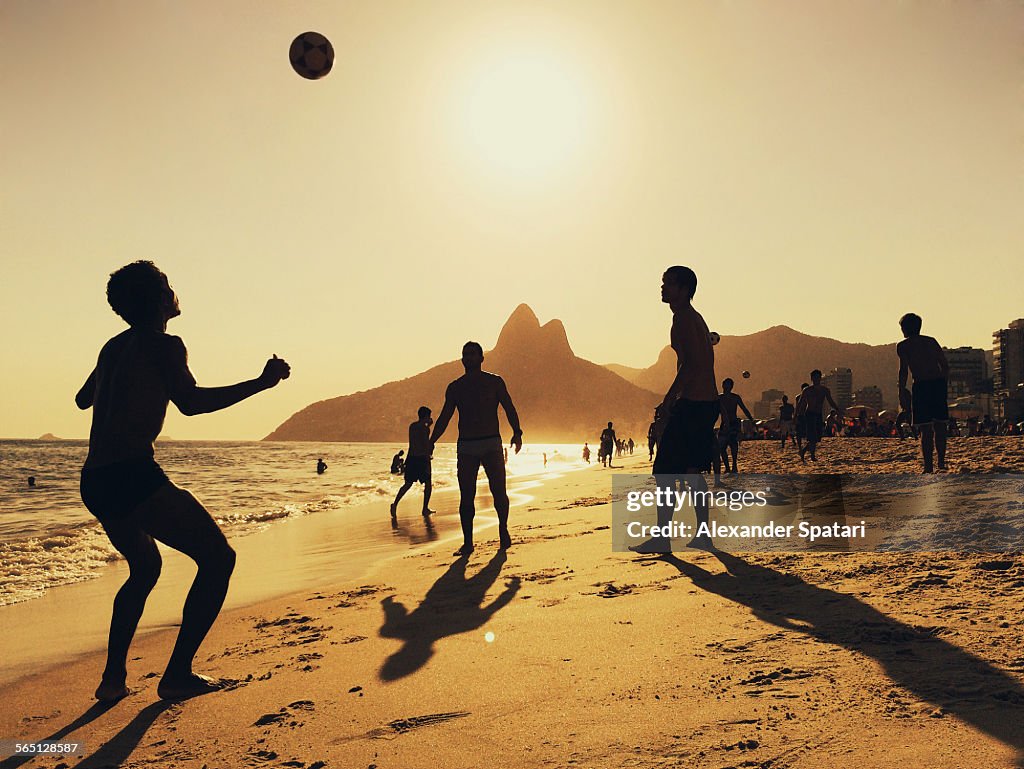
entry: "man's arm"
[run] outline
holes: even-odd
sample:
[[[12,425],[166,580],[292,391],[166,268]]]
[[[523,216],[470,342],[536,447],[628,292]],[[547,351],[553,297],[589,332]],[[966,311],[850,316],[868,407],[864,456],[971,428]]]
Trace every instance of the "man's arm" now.
[[[903,344],[902,342],[896,347],[900,362],[898,378],[898,397],[901,410],[906,411],[910,409],[911,404],[908,396],[907,383],[909,372],[909,364],[903,350]]]
[[[936,340],[935,342],[938,360],[942,377],[948,379],[949,367],[948,361],[941,346]]]
[[[840,409],[832,397],[831,393],[829,388],[825,387],[825,396],[830,405],[835,409],[838,413]]]
[[[738,404],[740,408],[744,413],[746,415],[747,419],[753,421],[753,418],[750,411],[748,410],[743,401],[742,397],[738,396]]]
[[[455,407],[452,390],[454,385],[450,384],[446,390],[445,397],[445,401],[441,412],[437,420],[434,425],[432,434],[430,438],[431,447],[434,446],[445,431],[454,413]]]
[[[513,434],[510,443],[514,448],[517,455],[522,448],[522,432],[518,415],[504,381],[499,376],[499,385],[500,389],[498,399],[513,430]]]
[[[90,408],[93,404],[95,392],[95,370],[94,368],[75,397],[76,404],[82,411]]]
[[[290,375],[290,368],[286,362],[275,356],[266,362],[263,372],[257,378],[232,385],[216,387],[199,387],[187,364],[187,352],[180,338],[172,337],[167,363],[166,375],[169,398],[185,416],[189,416],[218,411],[229,407],[257,393],[275,386]]]

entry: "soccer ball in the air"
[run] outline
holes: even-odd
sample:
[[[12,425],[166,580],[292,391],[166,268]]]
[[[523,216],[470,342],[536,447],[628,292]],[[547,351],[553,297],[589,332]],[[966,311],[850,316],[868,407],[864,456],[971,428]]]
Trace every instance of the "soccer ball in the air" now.
[[[316,32],[309,31],[299,35],[292,41],[289,52],[290,62],[295,71],[304,78],[314,80],[326,76],[332,69],[334,58],[334,51],[329,39]]]

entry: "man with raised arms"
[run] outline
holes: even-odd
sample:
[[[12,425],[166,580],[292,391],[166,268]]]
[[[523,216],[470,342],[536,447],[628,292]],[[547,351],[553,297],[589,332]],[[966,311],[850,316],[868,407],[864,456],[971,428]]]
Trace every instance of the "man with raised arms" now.
[[[671,308],[673,315],[670,337],[671,346],[677,357],[677,373],[659,409],[668,414],[663,433],[657,443],[657,453],[653,468],[654,476],[686,474],[691,488],[699,502],[695,507],[698,531],[709,519],[706,500],[708,487],[701,473],[711,471],[715,440],[713,427],[721,412],[714,370],[714,354],[707,324],[691,303],[697,287],[697,277],[689,267],[673,266],[666,270],[662,279],[661,300]],[[657,553],[670,552],[670,540],[660,536],[633,548],[636,552]],[[658,506],[658,523],[663,529],[672,521],[674,511],[671,506]],[[687,546],[702,548],[713,548],[711,537],[699,533]]]
[[[106,666],[95,695],[100,701],[113,701],[128,695],[126,657],[148,596],[160,575],[161,559],[155,539],[194,559],[199,569],[186,599],[177,640],[156,692],[164,699],[179,699],[222,689],[223,683],[192,672],[193,658],[221,609],[235,562],[235,553],[211,515],[191,493],[172,484],[154,458],[154,443],[161,430],[169,400],[186,416],[218,411],[274,386],[290,375],[288,363],[273,356],[257,378],[225,387],[199,388],[187,365],[187,352],[181,338],[166,334],[167,322],[180,314],[178,300],[165,275],[150,261],[138,261],[113,272],[106,287],[109,304],[131,327],[104,344],[95,367],[75,398],[80,409],[93,408],[88,454],[81,473],[81,496],[86,507],[101,523],[110,540],[128,563],[130,575],[114,599]]]
[[[477,476],[482,465],[486,474],[499,524],[500,550],[508,549],[512,544],[508,528],[509,500],[507,495],[503,445],[499,430],[497,407],[501,405],[513,430],[510,444],[518,455],[522,447],[522,433],[519,418],[504,381],[500,376],[482,371],[483,351],[479,343],[470,340],[462,348],[462,358],[465,374],[447,386],[444,405],[435,425],[430,439],[431,449],[444,433],[453,414],[458,409],[457,475],[460,491],[460,514],[464,543],[454,555],[467,557],[473,550],[473,528]]]
[[[939,343],[933,337],[921,335],[922,318],[914,313],[908,313],[898,321],[905,338],[896,346],[900,362],[898,386],[902,411],[911,406],[913,424],[920,432],[923,465],[925,474],[933,472],[933,448],[937,458],[938,470],[945,470],[945,463],[948,414],[947,393],[948,361]],[[913,375],[912,394],[907,391],[908,372]]]
[[[811,379],[811,385],[804,390],[798,400],[797,409],[797,414],[805,416],[807,444],[799,449],[800,459],[804,461],[805,454],[809,452],[812,460],[816,460],[816,448],[823,436],[823,405],[826,400],[835,410],[839,408],[833,399],[829,388],[821,384],[822,371],[816,369],[810,373]]]

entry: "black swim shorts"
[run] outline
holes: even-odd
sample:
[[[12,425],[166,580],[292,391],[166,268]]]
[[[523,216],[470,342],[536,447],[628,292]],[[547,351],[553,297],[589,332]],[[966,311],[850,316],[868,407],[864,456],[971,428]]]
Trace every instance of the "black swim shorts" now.
[[[700,471],[710,471],[715,446],[714,425],[720,413],[719,401],[699,401],[679,400],[673,405],[662,437],[657,446],[657,453],[653,468],[654,474],[680,474],[689,469]]]
[[[83,502],[88,510],[100,521],[114,520],[124,518],[170,480],[153,458],[137,458],[95,468],[82,468],[80,489]]]
[[[412,483],[417,482],[425,484],[431,482],[431,462],[430,457],[409,455],[405,464],[404,479],[406,483]]]
[[[949,418],[947,399],[947,380],[940,378],[930,380],[914,381],[912,387],[912,405],[913,425],[918,426],[938,421],[947,422]]]

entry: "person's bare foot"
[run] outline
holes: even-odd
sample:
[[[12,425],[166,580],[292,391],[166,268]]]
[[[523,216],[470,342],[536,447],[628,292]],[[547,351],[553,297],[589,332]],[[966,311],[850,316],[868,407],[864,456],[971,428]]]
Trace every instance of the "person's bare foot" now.
[[[454,556],[461,557],[467,557],[473,552],[475,548],[472,544],[465,544],[453,553]]]
[[[199,674],[193,673],[183,678],[169,678],[165,676],[158,686],[157,692],[159,697],[163,699],[184,699],[198,696],[222,690],[227,686],[227,682]]]
[[[694,538],[686,544],[686,547],[691,548],[712,551],[717,549],[714,544],[712,538],[706,535],[701,535]]]
[[[392,503],[390,507],[390,513],[392,518],[396,518],[397,516],[397,503]]]
[[[512,541],[509,532],[506,530],[499,532],[499,550],[506,550],[512,547]]]
[[[103,679],[96,690],[94,695],[97,700],[101,702],[113,703],[129,695],[131,691],[126,685],[124,680],[117,681]]]
[[[640,554],[666,554],[671,552],[671,545],[668,538],[658,537],[637,545],[629,546],[627,550]]]
[[[424,509],[422,512],[422,516],[426,518],[430,516],[431,515],[435,514],[436,511],[435,511],[428,509]]]

